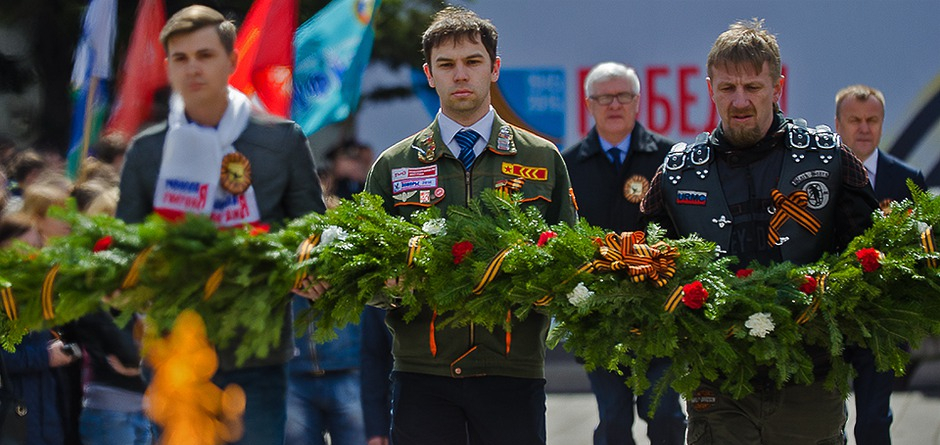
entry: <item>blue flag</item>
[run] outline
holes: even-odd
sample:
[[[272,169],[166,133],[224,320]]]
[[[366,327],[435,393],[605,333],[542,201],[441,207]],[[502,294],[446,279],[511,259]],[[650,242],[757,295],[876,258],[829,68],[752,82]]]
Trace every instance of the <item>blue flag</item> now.
[[[362,76],[370,57],[374,36],[372,25],[374,15],[382,0],[334,0],[299,28],[294,36],[295,62],[291,116],[308,136],[326,125],[345,119],[358,105]]]
[[[88,154],[88,146],[94,142],[108,108],[108,82],[111,77],[111,62],[116,30],[116,0],[91,0],[84,17],[81,37],[75,52],[71,84],[73,99],[73,115],[67,163],[67,173],[70,178],[75,178],[83,160]]]

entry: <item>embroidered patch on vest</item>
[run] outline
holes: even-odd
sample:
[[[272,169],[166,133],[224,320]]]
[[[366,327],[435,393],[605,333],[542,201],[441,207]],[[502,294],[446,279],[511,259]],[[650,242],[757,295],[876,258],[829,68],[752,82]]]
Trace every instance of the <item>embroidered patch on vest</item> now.
[[[797,186],[801,183],[807,180],[820,178],[823,179],[828,179],[830,175],[830,172],[825,170],[811,170],[799,174],[792,179],[791,183],[793,186]]]
[[[541,181],[546,181],[548,178],[547,168],[543,167],[532,167],[504,162],[502,165],[502,173],[508,175],[520,177],[526,179]]]
[[[701,389],[694,392],[692,397],[689,401],[692,408],[696,411],[701,412],[712,408],[717,404],[718,398],[716,392],[708,389]]]
[[[641,175],[633,175],[625,181],[623,191],[624,197],[630,202],[634,204],[638,204],[642,201],[643,197],[649,189],[650,185],[650,181]]]
[[[676,204],[695,205],[703,206],[707,204],[707,192],[684,190],[678,190],[676,198]]]
[[[825,183],[818,181],[811,181],[802,186],[802,190],[806,192],[808,200],[807,205],[808,208],[814,210],[819,210],[825,207],[829,202],[830,196],[830,192]]]

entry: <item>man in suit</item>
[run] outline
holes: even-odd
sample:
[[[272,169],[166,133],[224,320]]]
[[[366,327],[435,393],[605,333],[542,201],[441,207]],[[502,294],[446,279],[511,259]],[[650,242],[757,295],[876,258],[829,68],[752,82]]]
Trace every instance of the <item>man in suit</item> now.
[[[835,97],[835,127],[844,142],[863,163],[882,210],[887,211],[891,202],[912,198],[906,182],[909,177],[922,189],[926,189],[925,179],[922,172],[906,164],[897,158],[879,149],[884,113],[884,97],[881,91],[865,85],[852,85],[840,90]],[[892,371],[876,372],[873,355],[870,350],[861,348],[849,348],[845,356],[853,365],[859,374],[853,382],[855,394],[857,415],[855,429],[856,443],[860,445],[879,445],[890,444],[890,426],[893,418],[889,403],[895,376]]]
[[[596,123],[586,137],[564,151],[563,155],[579,205],[579,212],[589,223],[617,233],[646,229],[639,224],[639,204],[649,187],[651,179],[662,162],[673,142],[646,129],[635,120],[639,111],[640,82],[635,70],[619,63],[605,62],[592,68],[585,79],[585,104]],[[654,397],[651,390],[636,397],[626,384],[624,376],[604,369],[595,369],[587,374],[598,404],[599,423],[594,432],[594,445],[614,445],[635,444],[632,434],[634,402],[640,416],[648,422],[648,437],[653,445],[678,445],[684,443],[685,419],[676,393],[669,388],[661,401],[653,418],[648,415]],[[661,378],[669,364],[668,359],[656,359],[651,364],[648,378],[653,382]]]
[[[210,216],[219,228],[259,223],[281,224],[287,219],[325,210],[311,150],[305,136],[296,123],[257,113],[246,96],[227,85],[236,65],[238,52],[234,51],[235,26],[216,10],[195,4],[180,11],[168,20],[159,37],[167,53],[166,68],[173,94],[167,121],[138,134],[130,144],[121,176],[117,217],[131,223],[138,223],[154,212],[173,219],[187,213]],[[284,441],[287,380],[286,364],[293,354],[290,305],[279,308],[283,313],[280,342],[267,357],[249,359],[243,366],[236,366],[233,346],[219,351],[219,369],[213,382],[222,387],[234,382],[244,389],[247,400],[244,416],[244,435],[238,444],[282,445]]]

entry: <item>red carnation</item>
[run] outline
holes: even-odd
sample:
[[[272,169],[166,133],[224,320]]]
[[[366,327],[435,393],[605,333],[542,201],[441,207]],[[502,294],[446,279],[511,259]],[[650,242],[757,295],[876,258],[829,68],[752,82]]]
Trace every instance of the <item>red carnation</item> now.
[[[818,283],[816,279],[809,275],[804,275],[804,282],[799,288],[799,290],[808,295],[812,294],[816,291]]]
[[[546,231],[541,233],[538,241],[537,242],[537,246],[541,247],[545,245],[548,241],[550,239],[557,237],[556,233],[552,231]]]
[[[600,247],[604,245],[604,241],[602,238],[596,237],[593,239],[593,243],[597,246]]]
[[[754,270],[749,268],[745,268],[747,269],[739,269],[736,273],[736,277],[740,279],[743,279],[748,277],[752,274]]]
[[[872,272],[876,270],[880,267],[880,260],[882,257],[882,253],[873,248],[865,248],[857,251],[856,255],[862,266],[863,272]]]
[[[97,240],[92,249],[93,252],[95,253],[106,250],[111,246],[113,240],[111,236],[105,236]]]
[[[270,229],[270,224],[264,223],[256,223],[251,225],[251,229],[249,233],[250,236],[257,236],[263,234],[269,233]]]
[[[467,241],[462,241],[453,245],[452,252],[454,264],[460,264],[468,254],[472,251],[474,246],[471,242]]]
[[[682,300],[685,305],[692,309],[700,309],[708,298],[708,293],[701,282],[697,280],[689,284],[683,286],[683,292],[684,294]]]

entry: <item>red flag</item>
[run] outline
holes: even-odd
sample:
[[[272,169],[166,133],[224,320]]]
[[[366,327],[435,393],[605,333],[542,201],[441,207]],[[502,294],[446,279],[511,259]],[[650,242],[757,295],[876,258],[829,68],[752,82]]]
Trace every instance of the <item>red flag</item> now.
[[[140,125],[150,117],[155,92],[168,83],[164,64],[165,52],[159,40],[159,34],[166,20],[163,0],[142,0],[139,5],[127,55],[120,77],[120,84],[116,100],[104,134],[119,133],[127,142],[138,130]]]
[[[239,60],[235,71],[230,78],[230,84],[250,97],[254,103],[262,105],[271,113],[283,117],[288,117],[290,112],[292,88],[293,52],[293,39],[297,21],[298,9],[297,0],[259,0],[253,3],[238,34],[235,47],[239,54]]]

